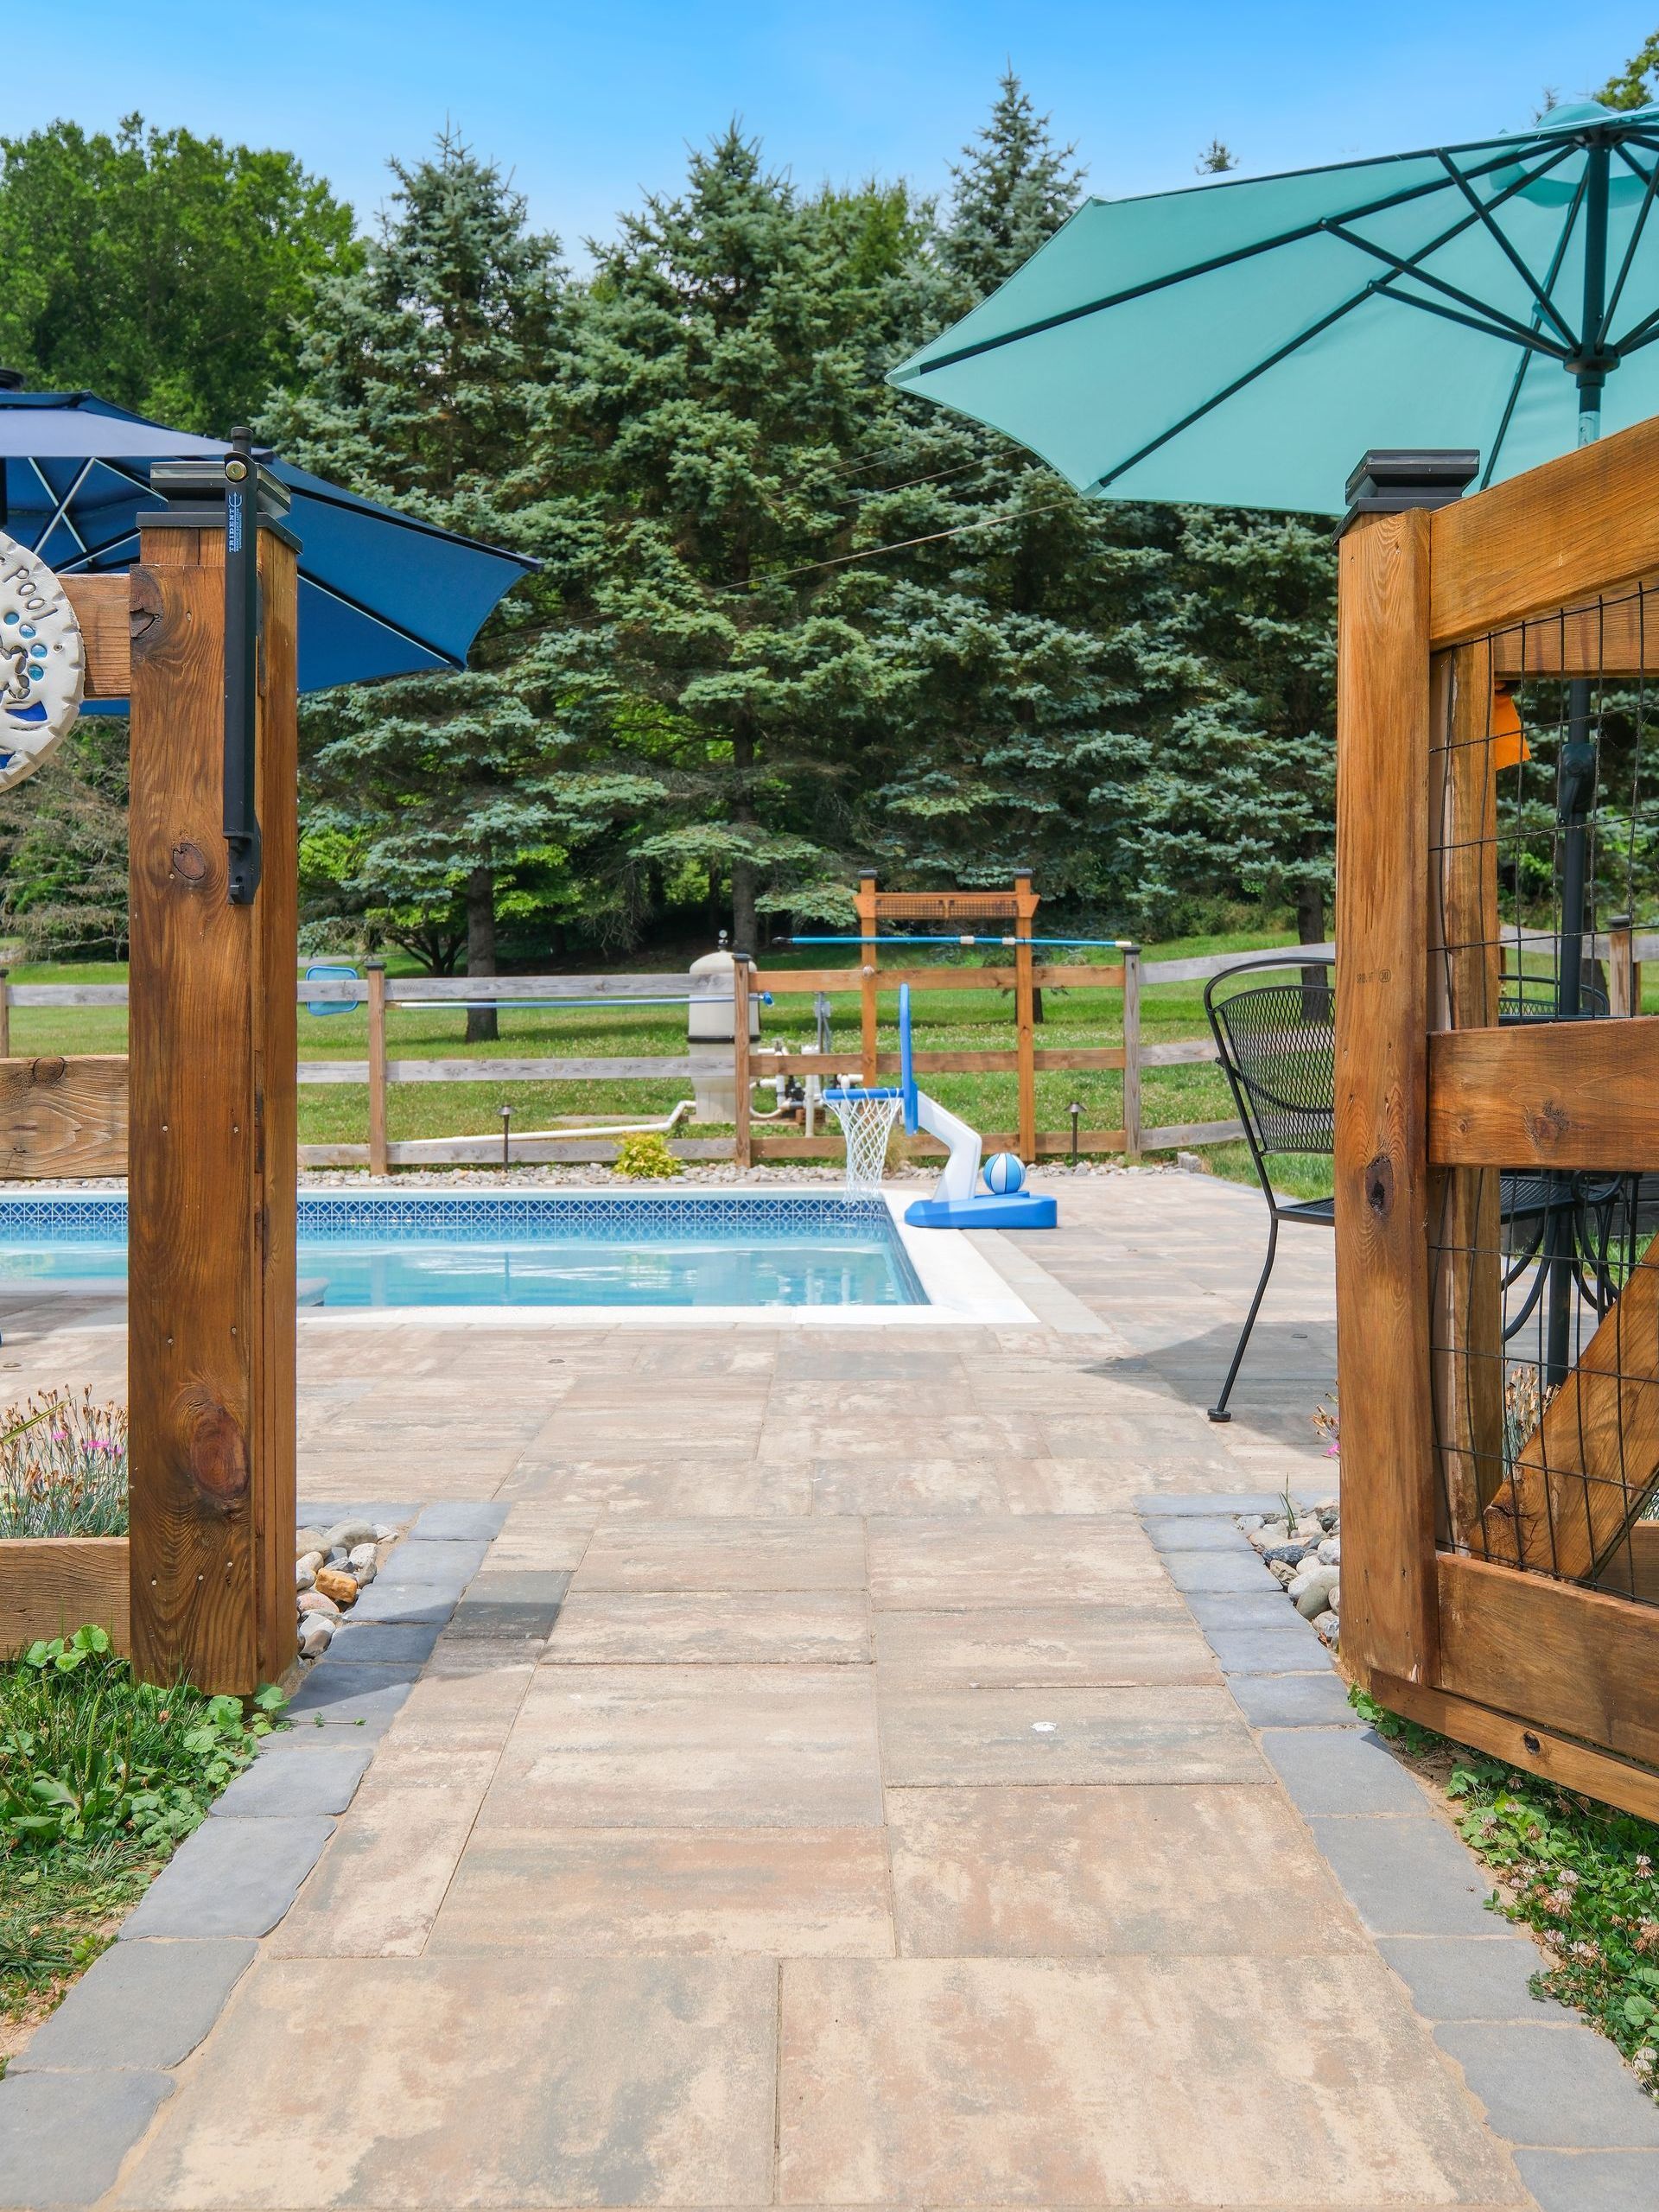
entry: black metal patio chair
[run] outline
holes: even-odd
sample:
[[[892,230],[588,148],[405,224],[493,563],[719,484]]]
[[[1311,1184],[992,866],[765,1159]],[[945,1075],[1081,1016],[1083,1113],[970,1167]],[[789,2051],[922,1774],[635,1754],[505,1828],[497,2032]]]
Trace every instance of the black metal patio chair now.
[[[1241,963],[1209,980],[1204,994],[1205,1011],[1270,1216],[1266,1259],[1222,1391],[1208,1418],[1218,1423],[1231,1420],[1227,1407],[1274,1267],[1281,1222],[1332,1227],[1333,1199],[1287,1200],[1275,1192],[1267,1166],[1268,1154],[1331,1157],[1334,1147],[1334,961],[1328,956],[1309,955],[1289,959],[1282,956]],[[1244,984],[1248,976],[1287,970],[1293,980]]]
[[[1209,981],[1205,992],[1205,1011],[1269,1212],[1269,1236],[1264,1263],[1222,1391],[1209,1416],[1212,1421],[1229,1421],[1228,1403],[1274,1267],[1281,1222],[1333,1227],[1333,1199],[1286,1200],[1274,1192],[1267,1165],[1268,1154],[1328,1157],[1333,1153],[1335,963],[1329,955],[1277,955],[1237,964]],[[1618,1255],[1634,1237],[1637,1216],[1659,1213],[1659,1194],[1651,1179],[1504,1170],[1500,1179],[1505,1340],[1518,1335],[1537,1306],[1550,1262],[1540,1264],[1550,1220],[1570,1216],[1571,1227],[1560,1233],[1571,1249],[1577,1295],[1598,1318],[1618,1296]],[[1553,989],[1529,994],[1507,979],[1498,1015],[1502,1024],[1554,1019]],[[1607,1018],[1606,995],[1586,986],[1584,1019]],[[1246,978],[1287,970],[1293,979],[1257,984]],[[1523,1294],[1518,1310],[1510,1311],[1510,1293],[1519,1286]]]

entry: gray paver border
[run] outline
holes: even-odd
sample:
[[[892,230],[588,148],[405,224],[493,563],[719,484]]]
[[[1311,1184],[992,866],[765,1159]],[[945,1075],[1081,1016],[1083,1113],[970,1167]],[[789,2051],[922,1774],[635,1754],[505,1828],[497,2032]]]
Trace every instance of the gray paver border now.
[[[1277,1510],[1284,1496],[1255,1493],[1140,1495],[1133,1506],[1280,1780],[1306,1821],[1335,1879],[1441,2050],[1459,2066],[1494,2134],[1510,2145],[1524,2182],[1545,2212],[1634,2212],[1659,2203],[1658,2106],[1636,2084],[1613,2045],[1563,2005],[1516,1993],[1546,1961],[1530,1938],[1485,1910],[1486,1872],[1370,1731],[1325,1708],[1306,1685],[1335,1672],[1335,1656],[1283,1599],[1284,1633],[1262,1637],[1263,1611],[1255,1594],[1274,1587],[1236,1518]],[[1470,2007],[1469,1978],[1451,1970],[1476,1947],[1490,1955],[1485,2004]],[[1383,1758],[1421,1806],[1382,1774]],[[1255,1584],[1241,1571],[1247,1560],[1259,1570]],[[1314,1503],[1313,1492],[1296,1490],[1296,1503]],[[1344,1784],[1365,1799],[1353,1810]]]
[[[102,1961],[87,1971],[0,2079],[0,2202],[40,2212],[92,2204],[102,2196],[175,2087],[174,2070],[211,2031],[257,1950],[257,1942],[289,1909],[369,1768],[376,1744],[423,1670],[410,1655],[409,1611],[385,1624],[389,1659],[375,1662],[372,1621],[354,1624],[348,1649],[315,1662],[289,1709],[294,1725],[264,1741],[245,1789],[232,1783],[151,1885]],[[505,1506],[389,1507],[331,1507],[331,1517],[398,1518],[407,1524],[397,1547],[393,1591],[421,1592],[419,1620],[448,1619],[505,1516]],[[138,1955],[202,1971],[141,1977],[149,1993],[144,2049],[135,2049],[130,1995]],[[201,1926],[203,1881],[213,1875],[215,1909],[238,1923]],[[297,1766],[293,1788],[269,1787],[267,1761]],[[220,1862],[233,1866],[235,1897],[226,1900]],[[321,1751],[327,1755],[308,1780],[304,1766]]]

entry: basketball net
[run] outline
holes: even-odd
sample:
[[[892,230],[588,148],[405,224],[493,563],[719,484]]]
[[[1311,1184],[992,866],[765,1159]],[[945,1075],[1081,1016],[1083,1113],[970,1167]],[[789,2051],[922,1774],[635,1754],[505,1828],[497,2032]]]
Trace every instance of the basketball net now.
[[[826,1096],[825,1103],[836,1119],[845,1140],[845,1189],[849,1198],[873,1199],[880,1195],[890,1135],[903,1104],[899,1095],[843,1092]]]

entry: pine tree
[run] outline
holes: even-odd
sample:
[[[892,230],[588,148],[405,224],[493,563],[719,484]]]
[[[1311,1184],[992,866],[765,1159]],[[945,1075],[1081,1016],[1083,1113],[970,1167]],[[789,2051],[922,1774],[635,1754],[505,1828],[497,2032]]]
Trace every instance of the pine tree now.
[[[1159,732],[1136,801],[1146,912],[1176,912],[1198,887],[1294,910],[1301,943],[1322,942],[1333,870],[1336,563],[1328,531],[1300,517],[1185,509],[1172,570],[1175,597],[1167,631],[1195,657],[1195,697]]]
[[[274,404],[262,427],[289,458],[366,494],[486,540],[528,550],[536,526],[524,473],[560,324],[563,275],[556,240],[528,230],[524,200],[499,170],[446,132],[432,157],[412,167],[391,163],[397,188],[361,270],[321,286],[302,334],[302,390]],[[547,728],[512,680],[533,586],[499,608],[470,671],[409,677],[327,695],[306,715],[302,855],[314,898],[335,913],[354,912],[430,960],[453,957],[463,933],[469,975],[496,972],[498,917],[505,895],[521,909],[562,867],[556,768]],[[494,1035],[493,1014],[469,1014],[468,1036]]]
[[[1164,929],[1232,901],[1293,902],[1307,942],[1323,935],[1323,899],[1331,875],[1335,571],[1327,538],[1301,519],[1084,499],[1020,448],[918,400],[899,407],[906,441],[893,460],[902,488],[870,493],[862,528],[875,541],[923,540],[887,561],[893,580],[870,591],[870,615],[912,721],[899,766],[875,792],[869,836],[890,867],[935,880],[1004,879],[1014,865],[1034,865],[1046,896],[1101,925]],[[990,122],[963,162],[921,299],[927,337],[1011,274],[1070,213],[1081,180],[1013,77],[1004,79]]]
[[[888,450],[862,494],[857,537],[867,545],[920,542],[872,562],[861,586],[865,619],[880,653],[892,726],[887,777],[868,789],[861,819],[864,843],[888,874],[925,882],[1005,880],[1018,866],[1034,867],[1045,894],[1080,915],[1123,918],[1135,908],[1136,870],[1129,798],[1142,764],[1147,722],[1190,687],[1193,669],[1161,633],[1178,524],[1173,515],[1084,499],[1021,448],[923,401],[893,394],[884,434]],[[931,250],[912,271],[904,350],[936,332],[1010,275],[1071,213],[1081,174],[1012,73],[1002,80],[989,122],[955,169],[951,201]]]
[[[1039,117],[1019,78],[1009,68],[1001,79],[990,118],[962,161],[950,165],[954,186],[940,259],[957,283],[960,314],[1003,282],[1045,244],[1075,208],[1084,174],[1075,160],[1075,146],[1056,147],[1050,137],[1048,117]]]
[[[801,195],[735,125],[693,158],[683,193],[649,200],[601,251],[550,398],[558,423],[543,456],[552,564],[566,611],[527,667],[527,697],[559,720],[580,770],[567,787],[585,832],[609,813],[608,869],[637,910],[647,901],[641,879],[728,883],[735,941],[753,950],[762,914],[780,909],[826,917],[850,913],[842,831],[855,799],[881,670],[833,561],[847,551],[858,501],[850,481],[882,401],[879,373],[894,351],[898,278],[919,243],[920,227],[903,190]]]

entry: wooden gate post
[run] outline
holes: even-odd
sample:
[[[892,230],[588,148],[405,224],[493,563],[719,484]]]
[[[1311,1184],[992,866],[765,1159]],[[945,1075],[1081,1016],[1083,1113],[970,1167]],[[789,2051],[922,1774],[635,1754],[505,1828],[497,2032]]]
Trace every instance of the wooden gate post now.
[[[369,1170],[372,1179],[385,1179],[389,1173],[385,965],[385,960],[366,961],[369,1066],[368,1125]]]
[[[732,980],[734,1084],[735,1095],[734,1115],[734,1164],[746,1170],[753,1166],[752,1099],[750,1027],[752,966],[749,953],[741,949],[734,950]]]
[[[131,1629],[134,1666],[143,1679],[165,1683],[183,1674],[205,1691],[246,1694],[282,1675],[294,1658],[296,1109],[296,570],[294,542],[276,527],[257,531],[262,606],[257,662],[256,808],[263,836],[263,880],[250,904],[229,903],[224,793],[226,752],[225,528],[206,526],[213,505],[195,502],[143,520],[139,564],[131,573],[130,1365]]]
[[[1351,524],[1339,545],[1336,938],[1339,960],[1336,1020],[1334,1170],[1338,1335],[1343,1473],[1342,1659],[1362,1684],[1380,1672],[1414,1684],[1433,1681],[1437,1643],[1434,1456],[1430,1392],[1426,1116],[1427,1005],[1430,513],[1422,508],[1362,515]]]
[[[1142,1141],[1142,1084],[1141,1013],[1141,953],[1138,946],[1123,950],[1123,977],[1122,1010],[1123,1065],[1122,1084],[1123,1146],[1126,1162],[1139,1162]]]
[[[878,1036],[878,948],[875,943],[878,914],[876,879],[873,876],[861,877],[855,904],[861,941],[859,950],[861,968],[861,1084],[868,1088],[875,1084]]]
[[[1015,1001],[1019,1153],[1025,1164],[1034,1165],[1037,1157],[1034,1047],[1034,1003],[1031,933],[1038,904],[1028,872],[1015,876]]]

